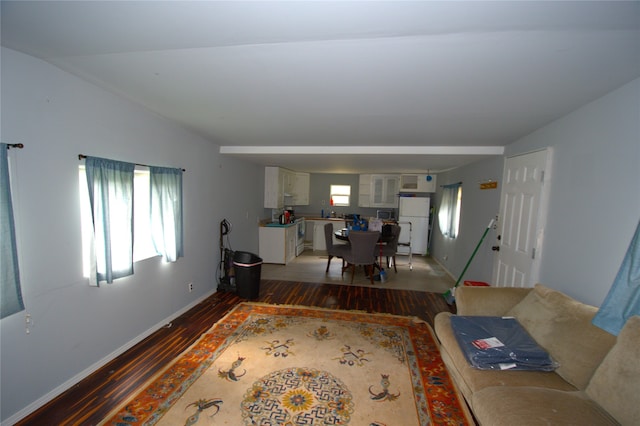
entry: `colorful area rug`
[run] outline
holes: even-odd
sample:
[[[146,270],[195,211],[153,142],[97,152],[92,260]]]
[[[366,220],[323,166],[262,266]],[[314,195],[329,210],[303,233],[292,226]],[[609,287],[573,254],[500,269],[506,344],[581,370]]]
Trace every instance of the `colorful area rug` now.
[[[215,325],[136,395],[101,424],[106,425],[317,425],[422,426],[432,424],[461,425],[472,423],[465,405],[454,388],[442,361],[430,327],[419,319],[388,315],[314,308],[241,303]]]

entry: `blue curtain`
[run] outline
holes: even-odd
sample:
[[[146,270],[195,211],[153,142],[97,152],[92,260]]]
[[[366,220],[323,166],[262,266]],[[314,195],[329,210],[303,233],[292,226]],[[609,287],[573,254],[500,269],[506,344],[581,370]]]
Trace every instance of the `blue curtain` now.
[[[593,324],[614,335],[618,335],[628,318],[635,315],[640,315],[640,221],[617,275],[609,292],[598,312],[593,320]]]
[[[460,212],[460,207],[458,201],[458,196],[462,183],[454,183],[456,184],[445,185],[443,188],[442,198],[438,212],[438,223],[443,236],[451,238],[456,238],[458,231]]]
[[[151,230],[154,244],[157,251],[166,261],[175,262],[179,257],[183,257],[183,213],[182,176],[183,172],[181,169],[158,167],[150,167],[150,198]]]
[[[92,277],[92,285],[98,285],[102,280],[111,283],[116,279],[133,274],[133,185],[135,164],[87,156],[85,164],[94,231],[94,242],[95,270]]]
[[[21,290],[13,211],[10,183],[7,151],[9,146],[0,143],[0,280],[0,319],[24,310],[24,305]]]

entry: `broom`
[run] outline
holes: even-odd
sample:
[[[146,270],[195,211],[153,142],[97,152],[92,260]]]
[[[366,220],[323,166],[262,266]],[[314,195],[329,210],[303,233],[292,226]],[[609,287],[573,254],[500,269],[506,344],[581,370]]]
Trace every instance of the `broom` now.
[[[455,284],[454,287],[448,290],[443,295],[448,304],[453,304],[455,300],[454,293],[455,293],[455,289],[460,283],[465,273],[477,252],[489,230],[492,226],[494,222],[494,219],[491,219],[475,249],[472,254]]]

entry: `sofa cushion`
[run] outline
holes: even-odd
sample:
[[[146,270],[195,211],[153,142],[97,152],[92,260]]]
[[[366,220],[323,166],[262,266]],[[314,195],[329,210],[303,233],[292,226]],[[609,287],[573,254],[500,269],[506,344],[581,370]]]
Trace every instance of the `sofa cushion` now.
[[[480,425],[484,426],[491,425],[500,426],[527,425],[588,425],[592,426],[601,425],[616,425],[617,423],[612,417],[597,404],[580,391],[563,391],[533,387],[519,387],[515,388],[495,387],[488,387],[474,394],[472,400],[474,415]]]
[[[538,343],[549,352],[553,359],[559,363],[556,373],[581,390],[585,389],[595,370],[615,342],[614,336],[595,326],[591,322],[596,312],[597,308],[579,302],[559,292],[537,284],[534,289],[519,303],[506,314],[515,317]]]
[[[618,336],[615,344],[595,372],[586,390],[587,394],[604,408],[623,425],[640,424],[640,316],[630,317]]]
[[[534,289],[528,288],[498,287],[472,287],[462,286],[455,289],[455,298],[458,315],[477,316],[502,316],[517,304]]]
[[[448,312],[442,312],[436,315],[434,322],[437,337],[441,344],[441,351],[443,360],[460,391],[469,402],[473,393],[486,387],[495,386],[532,386],[571,391],[577,389],[553,372],[513,371],[503,371],[479,370],[472,367],[468,362],[463,353],[453,332],[450,319],[452,314]]]

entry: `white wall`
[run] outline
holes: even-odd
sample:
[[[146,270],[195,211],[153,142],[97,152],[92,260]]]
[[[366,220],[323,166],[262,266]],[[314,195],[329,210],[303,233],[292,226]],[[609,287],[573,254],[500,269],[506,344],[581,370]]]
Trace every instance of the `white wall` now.
[[[607,294],[624,256],[640,217],[640,78],[507,146],[506,157],[521,154],[547,147],[553,147],[554,156],[550,172],[550,195],[539,281],[586,303],[599,306]],[[485,196],[473,189],[476,181],[502,175],[502,162],[485,161],[438,175],[439,185],[463,180],[463,206],[460,237],[455,241],[443,241],[438,229],[435,235],[433,251],[435,256],[457,279],[481,234],[481,228],[499,208],[499,198]],[[464,278],[490,282],[493,255],[489,248],[495,241],[495,233],[491,230]],[[436,199],[440,199],[441,191],[439,187]],[[448,255],[448,261],[441,260]]]
[[[435,197],[436,210],[434,220],[434,231],[432,239],[432,256],[447,269],[456,281],[459,278],[491,219],[499,213],[500,188],[496,189],[481,190],[478,183],[490,180],[501,181],[504,160],[501,156],[476,162],[448,172],[438,174],[438,187]],[[441,185],[447,185],[462,181],[462,194],[461,217],[459,234],[456,239],[443,238],[438,225],[437,211],[442,195]],[[493,254],[490,247],[496,243],[496,231],[492,228],[483,241],[461,280],[460,285],[466,280],[491,282]]]
[[[139,106],[126,101],[37,59],[3,48],[1,54],[2,111],[1,136],[3,143],[25,143],[25,149],[9,151],[14,174],[14,198],[21,278],[26,311],[5,318],[0,322],[1,350],[0,417],[3,421],[20,417],[82,375],[141,336],[145,335],[215,290],[218,276],[216,269],[219,261],[219,222],[227,217],[234,225],[230,238],[234,249],[257,252],[257,219],[263,212],[262,204],[264,175],[263,168],[230,158],[222,159],[218,153],[219,147]],[[90,287],[82,276],[78,181],[78,157],[80,153],[138,163],[185,168],[184,191],[185,257],[172,264],[165,264],[158,257],[134,264],[135,274],[99,288]],[[25,333],[25,313],[32,315],[33,324],[30,334]],[[186,286],[194,282],[194,291],[189,293]]]
[[[541,266],[540,281],[583,301],[598,306],[602,303],[615,277],[640,218],[640,78],[508,146],[507,155],[527,152],[547,146],[553,147],[554,155],[552,169],[550,200]]]

